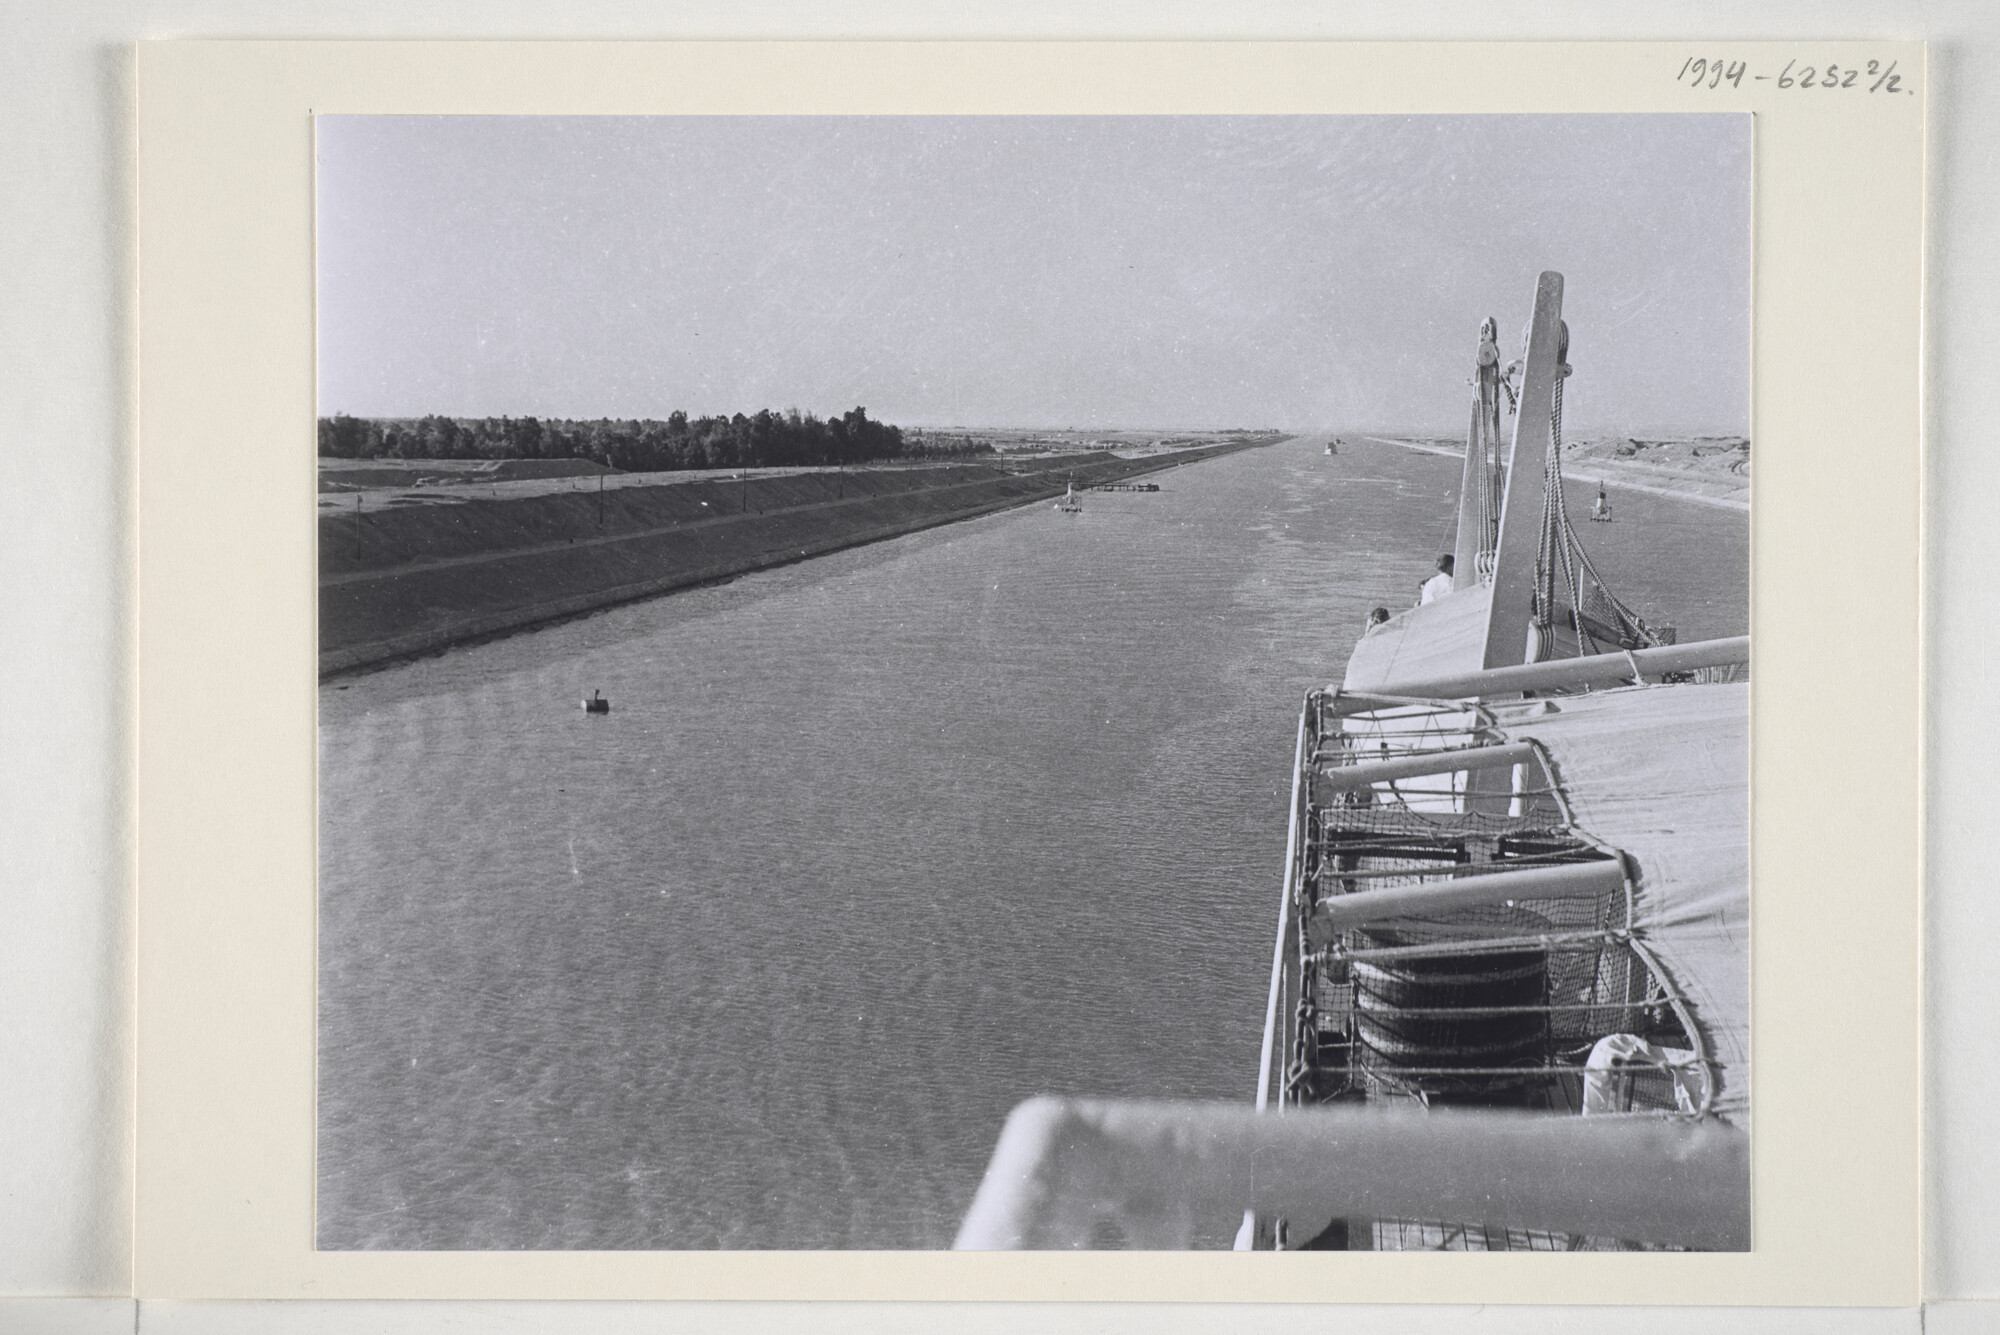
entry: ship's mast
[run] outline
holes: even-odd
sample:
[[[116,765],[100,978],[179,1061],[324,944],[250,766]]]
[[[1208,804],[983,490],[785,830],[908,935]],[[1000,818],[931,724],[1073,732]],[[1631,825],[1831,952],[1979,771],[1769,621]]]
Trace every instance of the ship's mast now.
[[[1482,325],[1473,381],[1474,390],[1462,478],[1453,579],[1453,591],[1477,586],[1489,571],[1497,533],[1500,495],[1497,479],[1497,452],[1499,437],[1500,358],[1497,343],[1497,323],[1490,317]]]
[[[1507,452],[1506,479],[1482,663],[1485,669],[1527,662],[1545,496],[1548,457],[1552,442],[1552,417],[1564,335],[1561,315],[1563,276],[1547,270],[1539,276],[1512,441]]]
[[[1474,586],[1478,581],[1477,561],[1485,536],[1479,504],[1486,481],[1486,446],[1483,430],[1483,404],[1479,393],[1475,391],[1471,411],[1471,422],[1467,437],[1454,556],[1453,590],[1458,591]]]

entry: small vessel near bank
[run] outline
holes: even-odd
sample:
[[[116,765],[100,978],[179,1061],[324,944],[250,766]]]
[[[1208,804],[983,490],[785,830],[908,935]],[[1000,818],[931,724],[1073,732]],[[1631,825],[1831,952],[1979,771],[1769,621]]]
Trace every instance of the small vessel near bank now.
[[[1493,320],[1480,330],[1450,592],[1372,628],[1357,641],[1340,680],[1307,694],[1297,727],[1282,887],[1253,1105],[1037,1098],[1014,1110],[958,1238],[961,1247],[1190,1246],[1219,1214],[1239,1210],[1238,1249],[1381,1250],[1741,1250],[1748,1247],[1748,637],[1679,644],[1672,628],[1649,624],[1604,585],[1566,514],[1561,465],[1562,386],[1570,372],[1560,273],[1540,275],[1517,394],[1501,365]],[[1502,438],[1503,395],[1514,401],[1512,439]]]
[[[1057,501],[1053,508],[1059,512],[1067,514],[1080,514],[1083,509],[1081,498],[1076,494],[1073,483],[1067,483],[1064,496]]]

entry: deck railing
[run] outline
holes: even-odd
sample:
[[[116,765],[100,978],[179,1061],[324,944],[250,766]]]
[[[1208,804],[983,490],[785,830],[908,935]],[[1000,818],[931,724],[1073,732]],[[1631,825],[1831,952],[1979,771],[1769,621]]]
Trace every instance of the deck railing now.
[[[1749,1246],[1746,1134],[1717,1122],[1638,1115],[1579,1117],[1441,1110],[1406,1114],[1360,1107],[1291,1109],[1282,1117],[1259,1114],[1241,1104],[1039,1099],[1021,1104],[1010,1117],[955,1244],[959,1249],[1186,1248],[1249,1209],[1261,1217],[1293,1220],[1295,1237],[1308,1237],[1339,1217],[1447,1219],[1701,1249],[1739,1250]]]
[[[1749,636],[1717,639],[1572,658],[1385,684],[1360,696],[1370,700],[1449,700],[1494,697],[1532,691],[1580,690],[1634,683],[1678,673],[1749,663]]]
[[[1294,760],[1278,930],[1268,992],[1255,1106],[1260,1112],[1266,1109],[1277,1074],[1273,1063],[1284,1060],[1276,1048],[1282,1007],[1285,997],[1290,924],[1299,859],[1308,751],[1310,706],[1310,696],[1300,714]]]

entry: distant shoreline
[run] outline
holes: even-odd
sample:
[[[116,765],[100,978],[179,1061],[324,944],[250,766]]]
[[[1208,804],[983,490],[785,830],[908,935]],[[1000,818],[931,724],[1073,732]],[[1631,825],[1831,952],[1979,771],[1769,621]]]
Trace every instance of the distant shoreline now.
[[[1684,479],[1672,478],[1673,470],[1646,464],[1626,464],[1621,461],[1585,456],[1564,459],[1563,474],[1567,478],[1747,513],[1750,509],[1747,482],[1728,476],[1690,471]],[[1463,460],[1465,449],[1385,436],[1360,435],[1355,438]],[[1630,473],[1642,469],[1652,481],[1636,481]],[[1670,479],[1685,482],[1683,486],[1664,485]],[[1690,489],[1703,486],[1720,489],[1711,492]]]
[[[809,558],[1051,498],[1071,483],[1087,488],[1291,438],[1274,435],[1125,459],[1106,452],[1052,459],[1021,473],[982,464],[835,473],[790,471],[612,488],[605,492],[523,479],[518,492],[489,499],[444,486],[420,496],[401,492],[368,506],[362,493],[323,496],[319,524],[319,677],[378,666]]]

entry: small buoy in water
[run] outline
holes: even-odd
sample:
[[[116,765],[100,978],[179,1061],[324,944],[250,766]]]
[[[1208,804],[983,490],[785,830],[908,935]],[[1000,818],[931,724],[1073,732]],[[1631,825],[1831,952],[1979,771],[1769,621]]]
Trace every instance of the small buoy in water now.
[[[610,710],[610,701],[594,690],[592,696],[581,703],[585,712],[595,714],[608,714]]]

